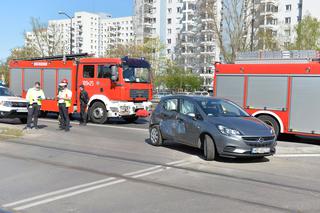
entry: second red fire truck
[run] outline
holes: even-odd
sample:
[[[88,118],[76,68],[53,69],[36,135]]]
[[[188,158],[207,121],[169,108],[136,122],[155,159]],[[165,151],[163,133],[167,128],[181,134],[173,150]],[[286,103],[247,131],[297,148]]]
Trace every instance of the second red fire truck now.
[[[10,88],[16,94],[25,97],[28,88],[32,87],[36,81],[41,82],[42,87],[46,95],[46,100],[43,101],[42,108],[42,112],[58,112],[57,100],[58,86],[59,82],[63,79],[67,79],[69,82],[68,88],[73,92],[72,105],[69,110],[69,113],[77,112],[80,108],[79,95],[79,86],[84,85],[88,93],[90,98],[88,110],[89,119],[93,122],[98,123],[104,123],[108,118],[115,117],[121,117],[129,122],[133,122],[140,116],[147,116],[151,106],[152,94],[152,85],[150,75],[150,64],[142,58],[138,59],[130,58],[126,57],[122,58],[94,58],[86,57],[88,54],[76,54],[78,55],[57,56],[42,58],[37,58],[26,60],[12,60],[10,63]]]
[[[250,59],[237,61],[236,64],[225,64],[217,63],[215,67],[215,75],[214,92],[216,96],[224,97],[233,101],[240,105],[249,113],[275,128],[276,134],[283,133],[287,133],[301,135],[320,136],[320,66],[319,59],[315,59],[284,57],[280,57],[280,59]],[[297,54],[310,56],[310,51],[308,52],[289,52],[289,54]],[[311,50],[311,55],[318,56],[318,54]],[[274,52],[275,55],[279,53]]]

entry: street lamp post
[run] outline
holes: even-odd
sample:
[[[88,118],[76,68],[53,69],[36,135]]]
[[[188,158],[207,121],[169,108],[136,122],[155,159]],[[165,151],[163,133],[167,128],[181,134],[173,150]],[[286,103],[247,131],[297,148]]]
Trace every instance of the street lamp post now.
[[[254,18],[255,14],[255,8],[254,6],[255,2],[256,1],[252,0],[252,13],[251,28],[251,37],[250,41],[251,39],[250,46],[250,50],[253,51],[254,35],[254,28],[255,16]]]
[[[72,40],[73,36],[72,31],[73,30],[72,23],[72,18],[74,17],[72,17],[63,11],[59,11],[59,14],[67,16],[70,20],[70,55],[71,55],[73,51],[72,50]]]

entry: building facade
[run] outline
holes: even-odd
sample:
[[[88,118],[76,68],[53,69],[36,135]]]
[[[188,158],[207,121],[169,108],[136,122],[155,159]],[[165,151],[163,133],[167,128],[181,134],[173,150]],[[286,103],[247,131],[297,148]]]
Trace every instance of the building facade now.
[[[209,89],[212,87],[213,71],[212,66],[214,62],[219,60],[219,49],[216,43],[212,22],[217,19],[220,20],[221,0],[139,0],[135,0],[135,22],[136,42],[142,42],[148,38],[159,38],[166,48],[164,54],[167,58],[175,61],[186,69],[198,74],[202,77],[203,81],[202,85],[203,89]]]
[[[43,30],[44,32],[41,37],[41,43],[45,50],[45,55],[52,54],[50,51],[51,45],[58,44],[61,46],[53,53],[56,54],[61,53],[69,54],[72,43],[72,53],[85,53],[94,54],[94,56],[99,57],[104,56],[107,52],[109,50],[119,44],[126,44],[134,41],[133,22],[133,16],[117,18],[112,18],[111,15],[102,13],[76,12],[72,20],[72,30],[70,26],[71,24],[71,19],[53,20],[48,21],[48,28]],[[39,36],[34,32],[26,32],[26,46],[34,45],[39,43]],[[70,37],[72,31],[72,41]]]

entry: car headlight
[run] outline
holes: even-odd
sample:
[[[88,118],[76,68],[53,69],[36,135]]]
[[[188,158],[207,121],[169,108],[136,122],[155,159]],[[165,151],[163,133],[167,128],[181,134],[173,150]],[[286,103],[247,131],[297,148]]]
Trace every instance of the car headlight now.
[[[0,101],[0,104],[1,106],[10,107],[12,106],[12,103],[8,101]]]
[[[226,127],[222,125],[219,125],[217,126],[219,131],[223,134],[229,136],[238,136],[242,134],[237,130]]]

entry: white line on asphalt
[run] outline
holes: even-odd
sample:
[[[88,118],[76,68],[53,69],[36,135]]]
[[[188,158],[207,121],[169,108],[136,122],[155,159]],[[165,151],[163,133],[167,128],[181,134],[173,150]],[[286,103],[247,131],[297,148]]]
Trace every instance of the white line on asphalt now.
[[[126,129],[141,131],[148,131],[148,129],[139,128],[131,127],[127,127],[115,126],[111,125],[97,124],[88,123],[87,125],[90,126],[106,127],[111,128],[120,129],[124,129],[128,130]],[[56,123],[57,123],[59,122],[55,120],[45,119],[39,119],[47,122]],[[73,124],[79,124],[76,122],[70,122]]]
[[[136,171],[124,174],[126,176],[130,176],[135,175],[140,173],[145,172],[156,169],[163,167],[160,165],[152,167],[149,168]]]
[[[4,208],[10,207],[14,207],[13,209],[18,211],[30,208],[36,206],[51,202],[73,196],[87,192],[102,188],[120,183],[126,182],[126,179],[117,179],[113,177],[108,178],[92,182],[71,187],[40,195],[18,201],[2,205]],[[146,176],[161,172],[165,170],[172,169],[168,166],[178,166],[193,163],[186,160],[177,161],[166,163],[167,167],[163,165],[159,165],[148,168],[124,174],[124,176],[130,176],[133,178],[137,178]],[[18,205],[23,204],[22,207]],[[36,202],[30,202],[34,200]],[[44,200],[40,199],[44,198]]]
[[[36,196],[22,200],[15,202],[10,203],[2,205],[2,206],[6,208],[9,207],[14,206],[32,201],[47,197],[63,193],[78,189],[91,186],[94,185],[99,184],[113,180],[115,180],[114,176],[109,178],[103,179],[101,180],[88,183],[75,186],[67,188],[60,190],[55,191],[37,196]]]
[[[80,190],[76,191],[66,194],[58,196],[57,196],[43,200],[25,205],[14,208],[14,210],[18,211],[23,210],[36,206],[47,203],[62,199],[80,194],[91,191],[101,188],[117,184],[122,183],[126,181],[125,179],[120,179],[114,181],[99,185],[98,185]]]
[[[284,157],[282,158],[287,157],[320,157],[320,154],[311,154],[313,153],[307,154],[308,153],[304,154],[277,154],[273,156],[277,157],[281,157],[279,158]]]
[[[163,168],[156,170],[144,173],[133,176],[131,177],[136,178],[137,178],[146,176],[157,173],[161,172],[165,170],[166,169]]]

